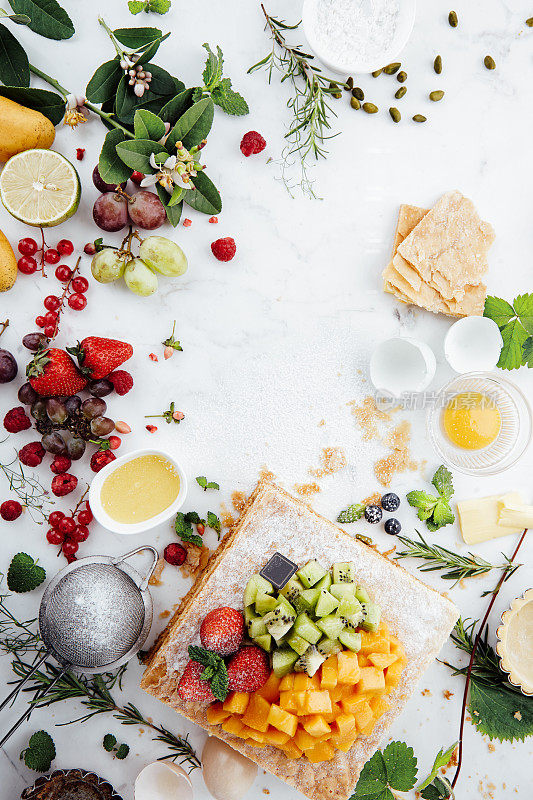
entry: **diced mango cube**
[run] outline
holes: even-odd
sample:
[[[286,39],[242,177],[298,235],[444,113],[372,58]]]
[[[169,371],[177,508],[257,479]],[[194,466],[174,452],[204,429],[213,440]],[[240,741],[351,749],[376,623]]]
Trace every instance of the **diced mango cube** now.
[[[328,691],[324,690],[325,691],[311,691],[306,694],[305,713],[309,715],[316,714],[324,714],[331,713],[332,709],[331,699]]]
[[[363,667],[360,671],[360,677],[357,686],[357,692],[366,694],[372,692],[376,692],[385,689],[385,676],[382,670],[375,667]]]
[[[396,636],[391,635],[389,636],[390,648],[390,653],[399,653],[403,654],[404,650],[403,646]]]
[[[290,759],[299,759],[302,755],[302,751],[297,746],[293,740],[289,740],[285,746],[284,744],[281,748]]]
[[[330,695],[332,702],[338,702],[342,699],[344,686],[337,685],[337,686],[329,690]]]
[[[270,707],[270,711],[268,717],[268,723],[279,730],[289,734],[290,738],[294,736],[296,732],[298,724],[298,718],[294,715],[284,710],[275,704]]]
[[[377,722],[377,720],[375,717],[371,717],[373,718],[364,726],[360,728],[359,734],[365,736],[367,736],[371,734]]]
[[[261,732],[266,732],[268,728],[268,717],[270,709],[270,703],[262,697],[255,693],[251,695],[246,711],[242,718],[242,722],[249,727]]]
[[[355,729],[355,717],[353,714],[343,713],[338,715],[332,725],[332,729],[335,734],[343,737],[347,735]]]
[[[272,727],[269,727],[268,731],[262,735],[264,739],[265,744],[269,744],[274,746],[278,746],[285,745],[291,738],[289,734]]]
[[[230,716],[229,712],[224,711],[222,703],[216,702],[207,707],[207,719],[210,725],[215,725],[220,724],[226,719]]]
[[[343,651],[337,654],[338,670],[338,683],[343,684],[356,684],[359,680],[360,670],[357,653],[354,653],[350,651]]]
[[[331,732],[331,728],[325,721],[321,715],[312,715],[302,719],[302,724],[305,730],[311,735],[315,737],[319,737]]]
[[[297,708],[295,700],[295,694],[292,690],[280,691],[279,704],[282,709],[291,712],[296,712]]]
[[[317,739],[306,731],[306,730],[299,726],[295,735],[294,740],[296,744],[300,750],[305,751],[315,746]]]
[[[309,678],[309,689],[312,690],[320,690],[320,679],[319,672],[316,672],[313,676]]]
[[[397,660],[399,656],[397,654],[371,653],[368,656],[368,660],[370,664],[382,670],[388,667]]]
[[[320,742],[315,745],[315,747],[306,751],[305,755],[311,763],[318,763],[324,761],[331,760],[335,754],[334,748],[327,742]]]
[[[389,638],[380,635],[380,632],[376,633],[361,631],[362,641],[361,648],[359,652],[363,655],[367,655],[370,653],[390,653],[390,645]]]
[[[260,732],[255,730],[251,728],[245,728],[243,732],[246,734],[246,738],[254,741],[261,744],[265,744],[265,739],[266,733]]]
[[[295,692],[299,692],[306,691],[312,688],[309,676],[305,673],[296,673],[294,676],[293,688]]]
[[[366,700],[359,710],[355,712],[355,718],[358,730],[360,731],[364,729],[370,722],[373,718],[373,713],[369,704]]]
[[[296,709],[296,713],[299,715],[305,715],[306,713],[305,709],[306,705],[307,692],[303,691],[298,692],[294,692],[294,702]]]
[[[231,716],[222,723],[222,729],[229,733],[236,735],[240,735],[244,728],[245,727],[239,718]]]
[[[249,700],[249,693],[231,692],[227,697],[223,705],[223,709],[228,712],[241,715],[245,713]]]
[[[322,664],[321,671],[321,680],[320,684],[322,689],[333,689],[337,685],[338,665],[336,655],[332,655]]]
[[[290,673],[284,676],[281,680],[279,687],[279,692],[290,690],[294,688],[294,677],[295,677],[294,673]]]
[[[367,702],[365,695],[360,695],[352,694],[352,695],[341,700],[341,705],[344,712],[350,714],[355,714],[364,707]]]
[[[326,722],[330,724],[342,713],[342,709],[340,705],[336,703],[332,703],[332,709],[330,713],[324,713],[323,716]]]
[[[388,691],[392,691],[392,689],[396,687],[400,681],[401,673],[405,665],[403,661],[398,660],[386,669],[384,676],[385,683],[387,687]]]
[[[279,688],[281,679],[272,672],[265,684],[256,693],[261,696],[269,702],[271,703],[277,701],[279,697]]]
[[[331,745],[337,749],[343,752],[348,752],[353,745],[359,734],[355,733],[356,734],[348,737],[332,736],[330,740]]]
[[[390,701],[384,696],[377,696],[370,698],[369,703],[375,717],[377,719],[390,709]]]

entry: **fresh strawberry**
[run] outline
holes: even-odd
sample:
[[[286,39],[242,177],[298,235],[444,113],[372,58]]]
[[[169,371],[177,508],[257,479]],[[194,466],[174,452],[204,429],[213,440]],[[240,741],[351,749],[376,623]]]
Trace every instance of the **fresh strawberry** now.
[[[254,692],[261,688],[266,682],[270,675],[270,670],[266,653],[257,646],[251,646],[243,648],[232,657],[227,667],[230,691],[247,692]]]
[[[221,656],[227,656],[237,651],[242,643],[244,628],[244,619],[241,613],[230,607],[220,607],[208,613],[202,623],[200,629],[200,638],[204,648],[215,652]]]
[[[200,677],[206,668],[203,665],[195,661],[190,660],[186,666],[178,685],[178,694],[182,700],[188,701],[213,702],[215,699],[208,682]]]
[[[77,358],[79,363],[81,372],[88,377],[95,380],[105,377],[131,357],[134,351],[130,344],[116,340],[93,336],[85,338],[74,347],[67,348],[68,352]]]
[[[65,351],[55,348],[51,348],[37,353],[26,369],[26,373],[33,388],[38,394],[45,397],[54,396],[68,396],[73,395],[82,390],[87,385],[87,380],[79,374],[73,361]]]

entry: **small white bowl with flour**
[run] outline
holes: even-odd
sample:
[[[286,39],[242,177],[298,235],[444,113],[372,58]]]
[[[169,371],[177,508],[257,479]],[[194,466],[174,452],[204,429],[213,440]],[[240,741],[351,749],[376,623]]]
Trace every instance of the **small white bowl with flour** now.
[[[327,67],[335,72],[347,75],[373,72],[396,60],[408,41],[413,28],[416,12],[416,0],[304,0],[302,18],[305,35],[314,52]]]

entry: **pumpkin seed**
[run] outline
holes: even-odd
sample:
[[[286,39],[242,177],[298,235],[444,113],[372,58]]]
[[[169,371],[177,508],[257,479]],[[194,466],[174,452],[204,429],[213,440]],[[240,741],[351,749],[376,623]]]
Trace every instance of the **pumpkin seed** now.
[[[381,73],[382,73],[383,69],[379,69],[375,71],[374,71],[371,73],[374,78],[378,77]]]
[[[434,102],[440,101],[443,97],[445,93],[441,90],[437,90],[429,93],[429,99]]]
[[[394,107],[390,107],[389,110],[390,115],[393,121],[396,123],[400,122],[401,118],[401,115],[398,109]]]
[[[424,115],[418,114],[417,114],[412,117],[413,121],[417,122],[418,123],[422,123],[426,121],[427,121],[427,119]]]
[[[347,91],[352,91],[354,82],[353,77],[348,77],[345,84],[344,85],[344,89]]]
[[[375,104],[368,102],[364,102],[366,103],[363,103],[362,107],[365,112],[369,114],[374,114],[378,112],[378,108]]]
[[[355,536],[356,539],[364,543],[369,546],[373,546],[373,540],[369,537],[365,535],[357,533]]]
[[[407,91],[407,87],[406,86],[402,86],[396,91],[395,95],[394,95],[396,99],[400,99],[405,95]]]
[[[442,70],[442,57],[439,55],[437,55],[434,61],[434,70],[436,74],[441,74]]]
[[[496,64],[493,58],[489,55],[486,55],[484,59],[484,63],[485,67],[489,70],[493,70],[496,68]]]
[[[458,26],[458,17],[456,12],[452,10],[449,14],[448,17],[449,25],[454,28]]]
[[[401,71],[397,74],[396,78],[398,82],[402,83],[406,81],[407,77],[407,73],[405,71]]]
[[[358,87],[356,87],[352,89],[352,95],[360,101],[364,101],[364,93],[362,89]]]
[[[355,97],[351,97],[350,104],[353,109],[358,110],[361,108],[361,104],[359,100]]]
[[[383,72],[388,75],[392,75],[396,73],[399,69],[401,65],[401,62],[394,62],[390,64],[383,68]]]
[[[529,27],[533,27],[533,17],[531,17],[526,20],[526,25]]]

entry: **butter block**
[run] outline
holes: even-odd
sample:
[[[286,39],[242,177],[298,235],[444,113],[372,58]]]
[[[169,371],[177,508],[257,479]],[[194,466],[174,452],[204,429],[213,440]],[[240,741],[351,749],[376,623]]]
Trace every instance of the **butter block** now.
[[[522,530],[526,528],[533,528],[533,506],[529,505],[521,505],[505,501],[499,503],[498,525],[514,529],[518,528]]]
[[[474,544],[517,533],[521,533],[524,525],[506,526],[499,524],[500,507],[512,505],[519,507],[523,505],[523,499],[517,491],[496,495],[457,502],[457,507],[461,531],[463,539],[467,544]]]

